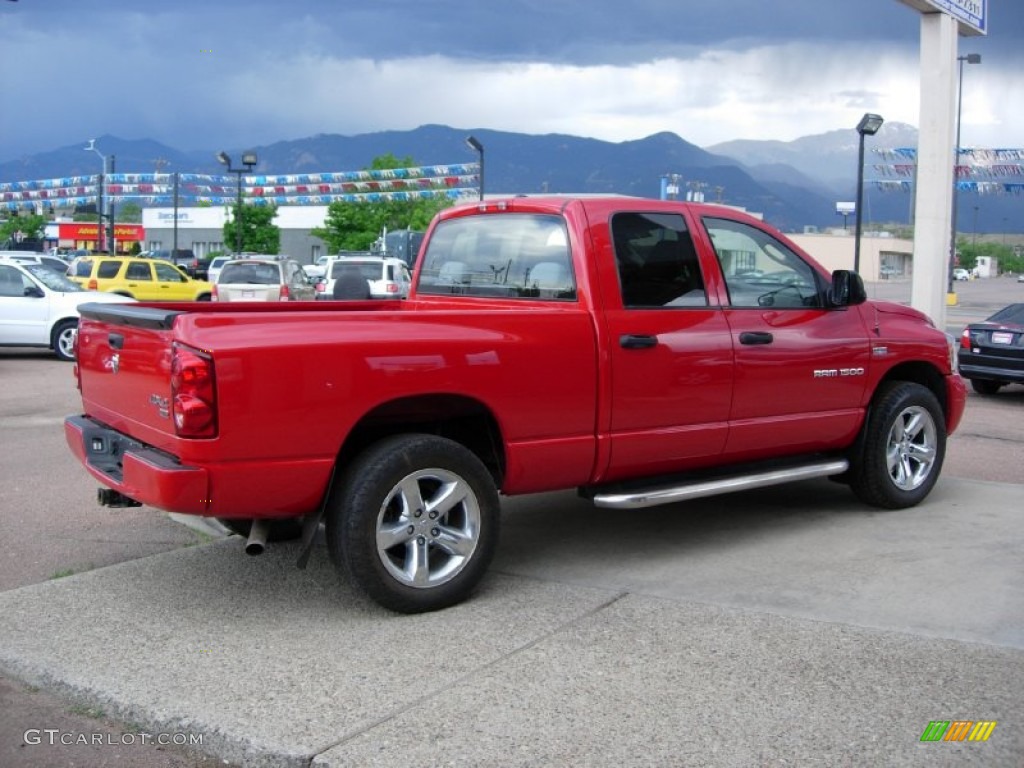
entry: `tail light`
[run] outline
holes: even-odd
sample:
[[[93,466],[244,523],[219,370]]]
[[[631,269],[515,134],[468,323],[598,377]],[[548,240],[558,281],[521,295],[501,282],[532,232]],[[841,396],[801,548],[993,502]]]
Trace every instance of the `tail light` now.
[[[280,288],[279,301],[288,301],[290,297],[288,286],[283,283]]]
[[[971,340],[970,333],[969,329],[965,328],[961,335],[960,342],[960,348],[965,349],[971,349]]]
[[[326,282],[323,280],[321,280],[316,283],[315,288],[316,293],[324,293],[326,290]]]
[[[218,301],[219,298],[217,286],[214,282],[211,287],[211,301]]]
[[[175,343],[172,350],[171,373],[171,410],[176,434],[180,437],[191,438],[212,438],[217,436],[215,376],[213,361],[209,355]]]
[[[399,293],[399,286],[395,283],[386,283],[386,292],[391,293]]]
[[[98,290],[98,281],[95,279],[89,279],[87,286],[87,290],[94,290],[92,291]]]

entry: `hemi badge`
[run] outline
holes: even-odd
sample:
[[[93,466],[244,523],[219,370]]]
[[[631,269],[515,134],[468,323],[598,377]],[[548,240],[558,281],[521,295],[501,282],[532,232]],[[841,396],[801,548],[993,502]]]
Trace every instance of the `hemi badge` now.
[[[888,355],[888,348],[885,346],[873,346],[872,349],[872,356],[876,357],[880,357]]]

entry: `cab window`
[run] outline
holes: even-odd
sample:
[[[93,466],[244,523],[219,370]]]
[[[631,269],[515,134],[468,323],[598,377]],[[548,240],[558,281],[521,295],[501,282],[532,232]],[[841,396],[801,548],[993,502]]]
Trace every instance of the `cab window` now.
[[[626,309],[707,307],[706,291],[697,255],[683,216],[679,214],[645,213],[630,212],[615,214],[611,219],[611,230],[623,302]]]
[[[714,248],[728,290],[731,306],[739,308],[801,308],[822,306],[824,289],[815,270],[791,249],[763,230],[742,222],[706,217],[703,222]]]
[[[7,297],[23,297],[27,286],[22,274],[15,268],[5,265],[0,265],[0,296]]]
[[[428,244],[420,273],[418,291],[422,294],[450,294],[470,296],[552,300],[576,300],[576,290],[567,233],[562,219],[556,216],[533,214],[507,214],[491,216],[485,214],[448,219],[438,224]]]
[[[179,270],[168,264],[155,263],[153,266],[155,267],[158,282],[173,283],[183,283],[188,280]]]

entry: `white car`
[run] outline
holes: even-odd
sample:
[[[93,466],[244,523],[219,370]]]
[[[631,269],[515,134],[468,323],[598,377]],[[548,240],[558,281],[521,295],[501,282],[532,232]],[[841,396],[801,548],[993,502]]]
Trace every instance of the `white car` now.
[[[330,262],[330,269],[323,282],[317,285],[318,299],[333,299],[335,282],[343,270],[357,270],[368,284],[369,299],[406,298],[410,290],[411,276],[407,265],[399,258],[366,256],[364,257],[342,257]]]
[[[211,283],[216,283],[221,270],[226,263],[236,258],[232,256],[219,256],[212,258],[208,265],[208,271],[206,280]]]
[[[108,292],[88,291],[64,276],[39,263],[24,263],[10,259],[0,258],[0,346],[46,347],[52,349],[61,360],[74,360],[74,338],[78,328],[79,305],[87,302],[108,303],[131,303],[133,299]]]
[[[953,270],[953,274],[954,280],[959,281],[968,281],[970,278],[970,273],[965,269],[961,268],[957,268]]]

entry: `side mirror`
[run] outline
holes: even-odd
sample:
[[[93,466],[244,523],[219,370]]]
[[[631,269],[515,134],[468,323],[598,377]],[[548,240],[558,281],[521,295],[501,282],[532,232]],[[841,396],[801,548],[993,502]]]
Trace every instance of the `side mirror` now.
[[[841,307],[858,305],[866,301],[867,296],[863,281],[858,273],[848,270],[837,270],[832,273],[832,280],[828,292],[828,304],[833,307]]]

